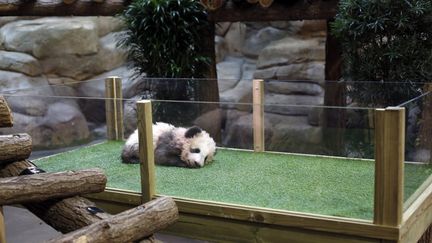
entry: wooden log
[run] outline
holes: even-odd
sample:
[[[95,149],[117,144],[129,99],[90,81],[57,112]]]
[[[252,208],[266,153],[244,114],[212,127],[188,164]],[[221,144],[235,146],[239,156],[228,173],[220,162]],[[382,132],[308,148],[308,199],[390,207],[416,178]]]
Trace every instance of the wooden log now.
[[[261,152],[265,151],[265,140],[264,129],[265,131],[264,122],[264,81],[260,79],[258,80],[253,80],[253,128],[254,150],[256,152]]]
[[[97,210],[96,205],[92,202],[82,197],[77,196],[65,199],[53,199],[38,203],[24,204],[24,206],[37,216],[57,230],[63,233],[67,233],[81,228],[94,223],[102,219],[110,217],[110,214],[105,213],[102,211]],[[24,160],[8,164],[0,167],[0,177],[6,177],[17,176],[26,168],[34,166],[30,161]]]
[[[391,107],[384,109],[375,109],[375,185],[374,208],[374,224],[393,226],[399,226],[402,220],[403,206],[403,180],[405,144],[405,109],[400,107]]]
[[[122,141],[124,138],[123,113],[122,88],[122,81],[119,77],[114,76],[108,77],[105,81],[105,96],[107,99],[105,102],[106,113],[107,137],[108,140],[117,140]]]
[[[0,164],[3,164],[15,161],[26,159],[30,156],[32,148],[32,142],[31,138],[28,134],[24,133],[8,135],[0,135]]]
[[[292,2],[288,1],[274,1],[269,8],[264,8],[258,4],[245,7],[235,7],[235,5],[226,4],[218,9],[209,12],[209,20],[216,22],[227,22],[250,21],[268,21],[291,20],[332,19],[336,14],[339,0],[309,0],[305,1],[296,1]]]
[[[72,3],[66,3],[62,0],[54,0],[46,1],[42,0],[32,1],[10,0],[0,0],[0,15],[3,16],[72,16],[70,15],[79,16],[113,16],[122,12],[127,5],[132,1],[128,0],[109,0],[99,3],[92,0],[78,0]]]
[[[2,96],[0,96],[0,127],[12,127],[13,125],[13,118],[12,113],[4,97]]]
[[[106,185],[107,179],[102,170],[100,169],[86,169],[86,170],[36,174],[2,178],[0,180],[0,205],[19,204],[33,202],[39,202],[55,198],[64,198],[82,194],[95,193],[104,191]]]
[[[143,203],[151,200],[155,195],[156,190],[155,181],[155,171],[154,152],[153,148],[152,115],[152,110],[151,101],[147,100],[137,101],[138,128],[139,138],[139,155],[140,161],[141,179],[142,201]]]
[[[168,197],[160,197],[145,204],[126,211],[78,230],[52,240],[47,242],[54,242],[58,243],[65,242],[82,242],[95,243],[99,242],[103,243],[108,242],[132,242],[152,234],[155,232],[165,228],[176,221],[178,218],[178,209],[173,199]]]

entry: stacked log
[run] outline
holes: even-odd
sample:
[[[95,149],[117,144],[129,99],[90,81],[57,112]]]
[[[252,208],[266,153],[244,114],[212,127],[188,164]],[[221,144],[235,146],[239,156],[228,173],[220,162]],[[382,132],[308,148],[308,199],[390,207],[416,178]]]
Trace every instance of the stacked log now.
[[[178,210],[172,198],[161,198],[115,216],[105,213],[92,202],[77,195],[100,192],[104,191],[107,179],[100,169],[89,169],[77,171],[69,171],[53,173],[46,173],[28,160],[31,150],[31,137],[27,134],[20,134],[0,136],[0,242],[5,242],[5,230],[1,205],[14,204],[22,204],[33,213],[55,229],[63,233],[71,233],[57,239],[53,242],[73,242],[77,239],[84,240],[78,242],[126,242],[135,241],[147,237],[141,242],[154,242],[153,233],[175,222],[178,217]],[[0,114],[4,117],[0,118],[0,126],[12,126],[12,114],[3,97],[0,96]]]

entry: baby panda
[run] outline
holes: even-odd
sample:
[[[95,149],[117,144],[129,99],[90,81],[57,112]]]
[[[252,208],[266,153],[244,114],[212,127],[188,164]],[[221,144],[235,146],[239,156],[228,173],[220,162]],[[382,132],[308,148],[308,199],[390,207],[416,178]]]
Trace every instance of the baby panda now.
[[[216,151],[216,145],[214,141],[207,132],[196,126],[188,128],[180,127],[174,127],[173,125],[161,122],[158,122],[152,126],[153,132],[153,143],[155,159],[155,163],[161,165],[194,168],[200,168],[212,160]],[[123,163],[139,163],[138,130],[135,130],[127,140],[123,148],[121,156]]]

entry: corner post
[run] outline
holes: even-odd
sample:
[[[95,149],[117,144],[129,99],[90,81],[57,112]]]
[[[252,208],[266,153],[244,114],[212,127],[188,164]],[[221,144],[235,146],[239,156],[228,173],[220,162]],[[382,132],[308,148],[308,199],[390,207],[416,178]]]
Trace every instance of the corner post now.
[[[139,156],[140,162],[141,180],[142,204],[151,200],[155,194],[155,167],[154,156],[153,143],[152,120],[152,106],[150,100],[142,100],[137,102],[138,127],[139,145]]]
[[[374,208],[374,224],[393,226],[397,226],[401,224],[403,209],[403,187],[404,163],[405,141],[405,108],[399,107],[388,107],[387,109],[375,109],[375,185]]]
[[[253,96],[253,129],[254,149],[255,152],[262,152],[265,150],[264,131],[264,82],[262,79],[253,80],[253,88],[252,92]]]
[[[106,111],[107,139],[110,140],[123,140],[124,134],[123,135],[124,130],[123,125],[123,107],[122,98],[123,100],[122,91],[122,79],[116,76],[112,76],[105,79],[105,96],[107,99],[105,102]]]

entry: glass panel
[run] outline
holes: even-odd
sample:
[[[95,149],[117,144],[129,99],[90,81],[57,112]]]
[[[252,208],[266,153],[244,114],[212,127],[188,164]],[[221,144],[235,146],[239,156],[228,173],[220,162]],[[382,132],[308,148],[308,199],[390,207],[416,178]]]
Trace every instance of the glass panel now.
[[[406,125],[405,154],[404,195],[405,207],[409,206],[418,196],[432,181],[432,156],[431,158],[432,150],[432,90],[430,84],[425,84],[423,89],[421,91],[422,94],[400,105],[406,109]]]

